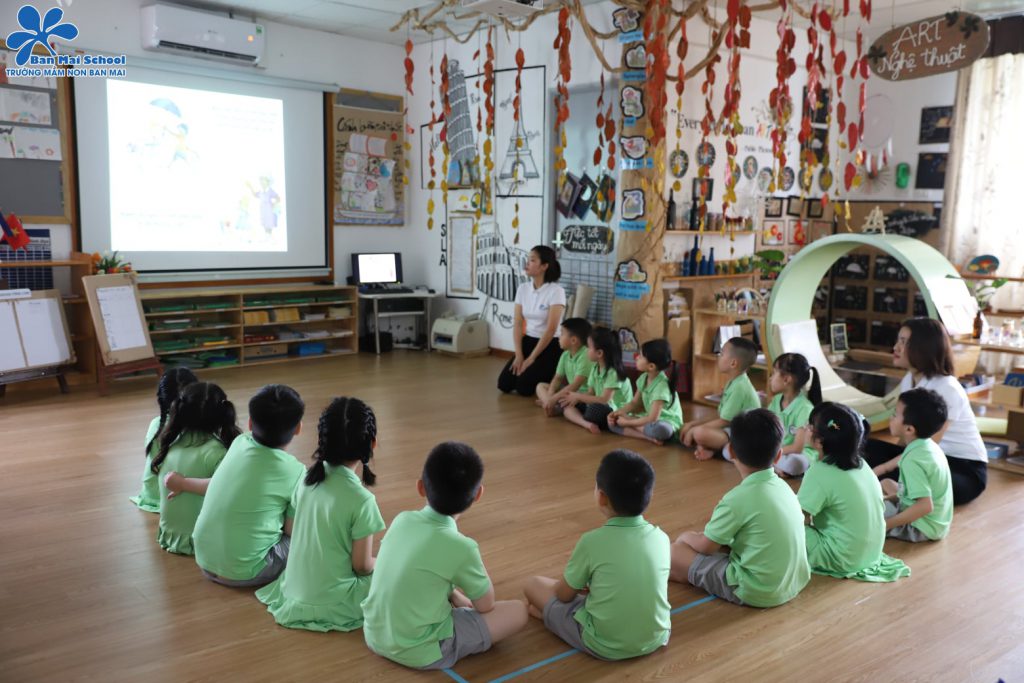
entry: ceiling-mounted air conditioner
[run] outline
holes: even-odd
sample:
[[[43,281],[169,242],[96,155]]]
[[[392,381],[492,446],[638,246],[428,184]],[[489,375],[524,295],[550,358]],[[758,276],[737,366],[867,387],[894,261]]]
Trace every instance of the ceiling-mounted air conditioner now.
[[[168,52],[238,64],[258,65],[262,56],[265,42],[264,26],[251,21],[236,19],[223,15],[170,5],[155,4],[141,8],[142,48],[149,50]]]

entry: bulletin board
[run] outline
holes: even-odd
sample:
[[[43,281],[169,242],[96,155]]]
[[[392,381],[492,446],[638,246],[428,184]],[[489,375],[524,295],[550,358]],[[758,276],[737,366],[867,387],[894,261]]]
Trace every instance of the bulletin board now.
[[[912,232],[914,227],[925,227],[929,222],[933,222],[935,227],[924,231],[916,237],[936,248],[939,243],[940,229],[939,229],[942,205],[934,202],[865,201],[850,201],[851,218],[849,222],[850,232],[862,232],[861,228],[870,213],[876,206],[880,208],[886,220],[888,234],[904,234],[905,230]],[[838,234],[846,232],[843,219],[839,220]],[[903,236],[916,236],[909,233]]]
[[[101,358],[106,367],[156,357],[146,323],[134,273],[83,276],[82,281],[94,325]]]
[[[7,213],[15,213],[26,223],[74,223],[76,210],[72,129],[70,121],[70,84],[66,78],[45,77],[19,78],[6,76],[6,69],[14,66],[15,53],[7,50],[5,42],[0,38],[0,175],[4,180],[0,185],[0,208]],[[49,54],[42,48],[36,47],[37,54]]]
[[[405,221],[404,192],[404,160],[405,156],[404,103],[403,97],[343,90],[338,95],[333,111],[332,135],[334,150],[333,189],[332,193],[334,225],[363,225],[402,226]]]
[[[43,290],[10,290],[0,293],[0,348],[0,381],[4,374],[75,363],[76,359],[59,289]]]

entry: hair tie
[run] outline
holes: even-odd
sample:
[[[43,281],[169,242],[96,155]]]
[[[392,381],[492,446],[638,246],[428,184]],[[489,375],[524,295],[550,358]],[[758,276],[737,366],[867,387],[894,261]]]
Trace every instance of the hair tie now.
[[[830,419],[827,424],[827,427],[831,430],[837,431],[841,431],[841,427],[839,425],[834,419]]]

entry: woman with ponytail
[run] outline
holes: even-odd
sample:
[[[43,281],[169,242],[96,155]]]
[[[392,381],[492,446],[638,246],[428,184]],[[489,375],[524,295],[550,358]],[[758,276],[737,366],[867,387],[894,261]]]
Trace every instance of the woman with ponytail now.
[[[151,471],[155,477],[162,472],[166,475],[158,478],[160,487],[160,519],[157,538],[159,545],[169,552],[186,555],[194,555],[192,536],[203,502],[206,487],[231,444],[240,433],[236,423],[236,410],[218,384],[196,382],[185,387],[178,398],[172,403],[165,423],[159,435],[157,448],[151,462]],[[195,486],[188,491],[171,493],[166,480],[188,478]]]
[[[174,368],[164,373],[158,383],[157,396],[159,416],[152,419],[145,438],[145,465],[142,477],[142,488],[139,494],[128,499],[144,511],[156,513],[160,511],[159,481],[152,470],[152,457],[157,446],[157,438],[165,423],[172,404],[184,387],[198,381],[194,373],[186,368]]]
[[[360,399],[343,397],[334,399],[321,415],[318,425],[318,445],[303,483],[298,486],[293,497],[295,512],[288,563],[283,573],[274,581],[258,591],[255,596],[266,605],[278,624],[286,627],[316,631],[350,631],[361,627],[363,622],[361,603],[367,595],[376,559],[373,554],[373,536],[384,530],[385,526],[374,496],[366,487],[374,485],[376,478],[370,467],[377,441],[377,422],[373,410]]]
[[[777,474],[784,477],[802,476],[817,457],[817,453],[804,428],[814,407],[822,402],[819,373],[800,353],[785,353],[775,359],[769,381],[769,389],[775,395],[768,408],[779,417],[784,429],[782,455],[775,466]]]

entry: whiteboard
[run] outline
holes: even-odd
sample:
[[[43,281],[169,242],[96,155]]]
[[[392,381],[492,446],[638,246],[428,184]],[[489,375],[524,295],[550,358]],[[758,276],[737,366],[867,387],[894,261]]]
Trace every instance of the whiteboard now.
[[[13,303],[6,301],[0,301],[0,340],[4,340],[0,345],[0,372],[26,368],[25,357],[20,343],[10,343],[6,340],[20,340],[15,316]]]
[[[63,320],[63,314],[60,300],[53,298],[32,298],[14,301],[14,305],[27,365],[31,367],[57,365],[70,361],[71,355]]]
[[[100,308],[110,350],[117,351],[147,346],[147,339],[140,320],[136,312],[135,288],[127,285],[118,286],[97,288],[96,293]]]

